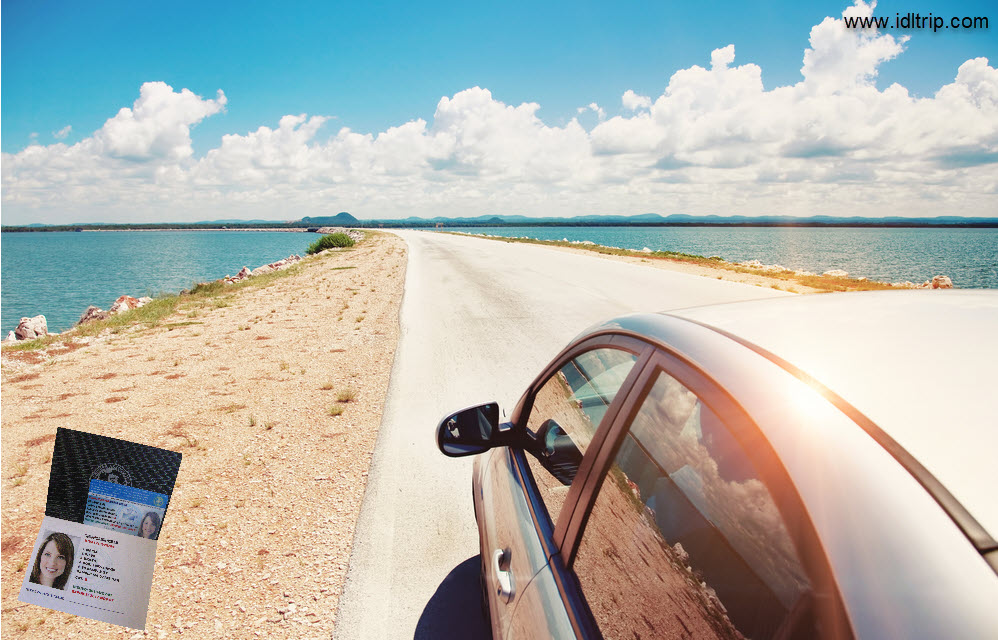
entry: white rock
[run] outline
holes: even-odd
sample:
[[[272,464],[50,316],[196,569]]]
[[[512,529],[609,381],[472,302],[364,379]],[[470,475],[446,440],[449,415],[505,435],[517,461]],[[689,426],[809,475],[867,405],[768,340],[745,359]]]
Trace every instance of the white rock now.
[[[933,289],[948,289],[953,288],[953,284],[951,279],[946,276],[938,275],[933,277],[931,284]]]
[[[26,340],[47,335],[47,322],[44,315],[39,315],[32,318],[21,318],[19,325],[14,331],[15,336],[20,340]]]
[[[131,296],[126,295],[122,295],[113,303],[108,312],[110,314],[115,314],[138,308],[142,305],[139,300]]]
[[[10,331],[4,340],[4,342],[13,342],[17,340],[17,338],[14,331]]]
[[[825,272],[821,275],[829,277],[839,277],[843,278],[848,276],[848,272],[840,269],[834,269]]]

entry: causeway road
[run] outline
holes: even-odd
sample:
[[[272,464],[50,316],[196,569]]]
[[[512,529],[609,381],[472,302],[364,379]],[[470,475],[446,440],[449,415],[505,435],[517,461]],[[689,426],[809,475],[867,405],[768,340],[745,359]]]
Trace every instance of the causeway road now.
[[[408,266],[400,316],[401,332],[388,393],[333,636],[340,640],[458,637],[489,637],[478,601],[478,540],[471,496],[472,458],[448,459],[436,449],[435,427],[448,412],[497,399],[508,416],[523,390],[539,372],[572,338],[597,321],[632,312],[677,309],[692,306],[789,294],[767,288],[702,277],[529,244],[510,243],[424,231],[398,231],[408,244]]]

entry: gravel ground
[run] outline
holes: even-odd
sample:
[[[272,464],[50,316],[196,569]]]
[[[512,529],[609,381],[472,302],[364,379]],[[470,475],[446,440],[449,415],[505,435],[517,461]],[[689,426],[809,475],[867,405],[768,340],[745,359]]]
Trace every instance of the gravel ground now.
[[[128,330],[54,346],[46,352],[4,352],[2,372],[2,452],[0,630],[4,638],[161,638],[173,635],[284,638],[329,637],[332,631],[398,339],[398,312],[405,281],[406,243],[393,235],[374,234],[353,249],[333,252],[303,262],[300,273],[220,298],[198,308],[182,303],[180,312],[158,328]],[[179,451],[184,458],[159,541],[147,626],[144,633],[20,603],[16,598],[43,515],[54,435],[57,426],[81,430]]]

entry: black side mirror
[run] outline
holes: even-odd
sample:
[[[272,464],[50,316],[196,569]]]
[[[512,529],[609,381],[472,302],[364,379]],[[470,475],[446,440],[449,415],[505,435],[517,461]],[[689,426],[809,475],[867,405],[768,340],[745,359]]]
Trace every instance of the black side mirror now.
[[[442,420],[437,429],[437,441],[439,449],[447,456],[458,457],[482,453],[494,447],[506,444],[505,439],[500,436],[499,427],[499,410],[498,403],[491,403],[465,409],[450,415]]]

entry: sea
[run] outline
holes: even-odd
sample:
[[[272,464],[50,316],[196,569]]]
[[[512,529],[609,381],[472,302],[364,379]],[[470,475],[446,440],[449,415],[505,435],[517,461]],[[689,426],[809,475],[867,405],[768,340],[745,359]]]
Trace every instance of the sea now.
[[[50,331],[60,332],[72,327],[89,304],[107,309],[119,295],[146,296],[176,293],[197,283],[236,274],[244,265],[253,268],[296,254],[304,255],[307,246],[318,238],[317,234],[261,231],[143,231],[1,233],[0,238],[0,325],[3,335],[15,328],[20,318],[44,314]],[[735,262],[754,260],[817,273],[842,268],[852,276],[892,282],[909,281],[919,283],[938,275],[948,275],[959,288],[998,288],[998,229],[896,228],[824,228],[714,227],[483,227],[447,229],[497,236],[593,242],[598,244],[638,250],[665,250],[720,258]]]
[[[709,227],[473,227],[447,230],[496,236],[584,242],[635,250],[672,251],[708,257],[717,256],[731,262],[758,260],[764,264],[778,264],[791,269],[808,271],[819,274],[835,269],[845,270],[853,277],[864,277],[876,281],[921,283],[937,275],[947,275],[958,288],[998,288],[998,229],[807,227]]]
[[[88,306],[95,305],[106,310],[121,294],[137,297],[176,293],[198,282],[210,281],[237,274],[245,265],[252,269],[296,254],[304,256],[308,245],[321,237],[315,233],[222,230],[208,231],[143,230],[139,231],[29,232],[0,233],[0,339],[16,327],[22,317],[45,315],[49,332],[62,332],[74,325]]]

